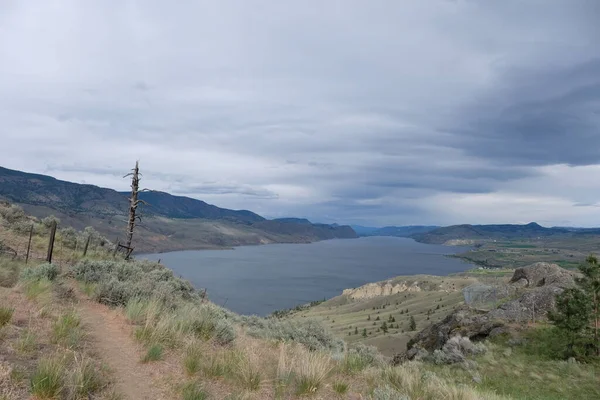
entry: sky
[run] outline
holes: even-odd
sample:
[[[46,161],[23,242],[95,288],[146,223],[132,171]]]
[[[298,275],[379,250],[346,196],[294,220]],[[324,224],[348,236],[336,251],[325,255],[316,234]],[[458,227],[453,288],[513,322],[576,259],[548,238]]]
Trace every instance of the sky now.
[[[197,198],[222,207],[251,210],[267,217],[306,217],[314,221],[381,226],[385,225],[536,222],[548,226],[600,226],[600,1],[374,0],[241,1],[69,0],[30,1],[0,0],[0,166],[49,175],[65,180],[127,190],[125,175],[139,159],[144,187]]]

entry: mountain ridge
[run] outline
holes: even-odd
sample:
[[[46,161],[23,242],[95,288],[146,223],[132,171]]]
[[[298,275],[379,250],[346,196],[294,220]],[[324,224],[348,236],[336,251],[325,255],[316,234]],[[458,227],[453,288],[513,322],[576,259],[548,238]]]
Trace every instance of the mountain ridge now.
[[[224,248],[236,246],[275,243],[305,243],[334,238],[357,238],[356,234],[349,226],[341,225],[312,224],[307,220],[292,218],[280,220],[269,220],[248,210],[230,210],[213,205],[200,200],[159,191],[140,192],[139,198],[147,202],[150,206],[140,206],[140,214],[143,219],[136,232],[136,251],[157,252],[189,249]],[[0,167],[0,198],[20,205],[37,218],[54,214],[70,225],[80,228],[92,226],[108,237],[122,236],[125,229],[124,221],[129,205],[127,193],[88,184],[81,184],[60,180],[50,176],[30,173]]]

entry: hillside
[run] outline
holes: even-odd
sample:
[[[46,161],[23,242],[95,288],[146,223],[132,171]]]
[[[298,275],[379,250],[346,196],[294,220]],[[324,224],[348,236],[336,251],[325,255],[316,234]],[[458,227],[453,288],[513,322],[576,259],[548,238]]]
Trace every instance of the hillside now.
[[[516,239],[520,240],[541,238],[558,237],[568,237],[573,235],[582,234],[587,231],[582,231],[570,230],[566,228],[549,228],[543,227],[533,222],[525,225],[512,224],[490,225],[471,225],[467,224],[442,227],[426,232],[412,234],[411,237],[420,242],[432,244],[445,244],[451,241],[471,241],[476,242],[490,240],[511,240]],[[588,233],[597,233],[593,229]]]
[[[196,199],[159,192],[143,192],[139,197],[150,205],[140,207],[143,220],[137,232],[135,247],[138,252],[159,252],[172,250],[217,248],[274,243],[304,243],[333,238],[356,238],[356,234],[350,227],[319,224],[313,224],[306,220],[290,218],[270,221],[259,215],[247,210],[231,210],[218,207]],[[126,213],[128,209],[127,194],[107,188],[58,180],[53,177],[16,171],[0,167],[0,198],[20,205],[29,213],[37,217],[45,217],[52,214],[60,218],[64,224],[80,229],[90,225],[112,239],[124,236]]]
[[[353,225],[352,227],[359,236],[383,236],[406,237],[410,237],[416,234],[427,233],[440,227],[437,226],[423,226],[419,225],[403,226],[388,226],[380,228]]]

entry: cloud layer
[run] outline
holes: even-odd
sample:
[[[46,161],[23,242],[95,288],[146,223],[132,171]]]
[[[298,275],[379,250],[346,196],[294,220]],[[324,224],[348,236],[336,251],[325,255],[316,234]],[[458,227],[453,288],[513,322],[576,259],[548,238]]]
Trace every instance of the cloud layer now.
[[[119,189],[128,188],[122,177],[138,158],[145,174],[145,186],[202,199],[224,207],[249,209],[270,217],[299,215],[316,221],[373,224],[439,224],[537,221],[547,225],[600,226],[600,112],[600,4],[596,1],[387,1],[367,2],[355,0],[318,2],[234,1],[163,2],[155,1],[63,1],[28,3],[9,0],[0,4],[0,111],[3,166]]]

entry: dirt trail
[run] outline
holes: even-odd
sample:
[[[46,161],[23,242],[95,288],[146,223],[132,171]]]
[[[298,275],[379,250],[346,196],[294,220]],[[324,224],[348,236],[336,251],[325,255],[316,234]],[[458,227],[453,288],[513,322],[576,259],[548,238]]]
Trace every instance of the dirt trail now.
[[[80,315],[93,345],[99,356],[112,371],[115,379],[116,390],[128,400],[152,400],[164,398],[159,388],[153,388],[153,382],[156,375],[151,367],[140,363],[140,350],[131,337],[131,332],[124,318],[108,308],[100,304],[94,303],[86,299],[80,299]]]

